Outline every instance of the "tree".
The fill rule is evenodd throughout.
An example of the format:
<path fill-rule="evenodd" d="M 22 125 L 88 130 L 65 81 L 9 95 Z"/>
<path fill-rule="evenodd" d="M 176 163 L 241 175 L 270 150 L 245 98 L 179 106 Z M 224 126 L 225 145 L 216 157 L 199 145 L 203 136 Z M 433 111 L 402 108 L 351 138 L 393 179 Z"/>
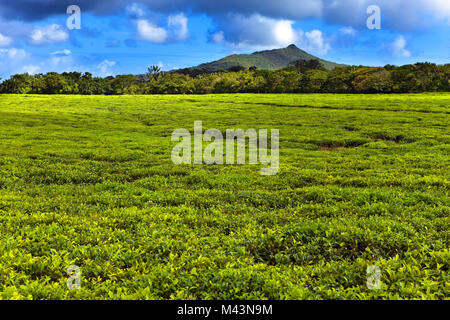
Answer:
<path fill-rule="evenodd" d="M 81 79 L 82 74 L 79 72 L 63 72 L 62 75 L 65 79 L 67 82 L 69 89 L 67 93 L 74 94 L 78 94 L 79 92 L 79 83 Z"/>
<path fill-rule="evenodd" d="M 155 65 L 153 65 L 147 69 L 147 77 L 149 81 L 152 80 L 159 80 L 163 75 L 163 73 L 160 67 Z"/>
<path fill-rule="evenodd" d="M 114 94 L 133 94 L 139 82 L 139 79 L 135 76 L 130 74 L 128 75 L 122 75 L 118 76 L 111 82 L 112 90 Z"/>
<path fill-rule="evenodd" d="M 33 76 L 32 76 L 27 73 L 23 73 L 25 74 L 17 74 L 13 75 L 10 79 L 4 81 L 2 87 L 3 85 L 3 92 L 8 93 L 12 93 L 21 94 L 30 93 L 32 90 L 33 80 Z"/>
<path fill-rule="evenodd" d="M 246 70 L 246 68 L 240 65 L 235 65 L 237 66 L 232 66 L 227 69 L 226 71 L 231 72 L 237 72 L 241 71 Z"/>
<path fill-rule="evenodd" d="M 355 72 L 355 76 L 352 82 L 355 92 L 360 93 L 388 93 L 392 92 L 393 85 L 391 73 L 383 68 L 370 68 L 368 67 L 359 69 Z"/>
<path fill-rule="evenodd" d="M 349 93 L 353 91 L 352 82 L 354 77 L 353 73 L 358 67 L 339 67 L 341 68 L 336 68 L 330 71 L 328 74 L 327 80 L 323 86 L 323 90 L 326 92 L 341 93 Z"/>
<path fill-rule="evenodd" d="M 314 93 L 325 92 L 324 87 L 328 77 L 328 72 L 323 70 L 317 69 L 311 69 L 307 71 L 306 71 L 303 79 L 302 87 L 304 88 L 305 92 Z"/>
<path fill-rule="evenodd" d="M 194 89 L 194 93 L 197 94 L 209 94 L 214 92 L 214 88 L 216 84 L 220 79 L 220 76 L 216 74 L 200 74 L 202 75 L 197 75 L 197 77 L 193 79 L 192 78 Z"/>
<path fill-rule="evenodd" d="M 303 73 L 309 70 L 317 70 L 321 69 L 324 70 L 324 66 L 323 65 L 319 60 L 315 59 L 306 60 L 304 59 L 300 59 L 289 63 L 289 66 L 292 66 L 296 68 L 300 73 Z"/>

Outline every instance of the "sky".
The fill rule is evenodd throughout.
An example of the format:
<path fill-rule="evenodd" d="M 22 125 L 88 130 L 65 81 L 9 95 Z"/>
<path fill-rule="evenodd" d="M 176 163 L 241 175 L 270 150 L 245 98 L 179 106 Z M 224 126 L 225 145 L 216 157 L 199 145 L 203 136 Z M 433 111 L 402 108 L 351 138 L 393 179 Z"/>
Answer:
<path fill-rule="evenodd" d="M 335 62 L 353 65 L 383 66 L 387 64 L 400 65 L 426 61 L 439 64 L 450 63 L 450 0 L 188 0 L 140 0 L 135 1 L 111 0 L 0 0 L 0 78 L 5 79 L 16 73 L 37 73 L 73 71 L 86 72 L 103 77 L 120 74 L 144 74 L 148 66 L 157 65 L 166 70 L 188 67 L 219 59 L 230 54 L 245 53 L 284 47 L 293 44 L 306 51 L 321 58 Z M 379 7 L 380 26 L 376 25 L 378 12 L 373 6 Z M 80 9 L 80 15 L 69 7 L 74 5 Z"/>

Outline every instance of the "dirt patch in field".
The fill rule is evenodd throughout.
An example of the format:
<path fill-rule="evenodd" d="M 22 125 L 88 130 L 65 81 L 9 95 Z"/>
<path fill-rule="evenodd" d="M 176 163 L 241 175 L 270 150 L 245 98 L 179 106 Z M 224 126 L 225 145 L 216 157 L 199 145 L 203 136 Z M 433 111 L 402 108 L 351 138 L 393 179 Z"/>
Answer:
<path fill-rule="evenodd" d="M 329 152 L 341 149 L 347 149 L 356 148 L 370 142 L 370 140 L 366 139 L 354 139 L 356 140 L 336 141 L 311 141 L 309 142 L 318 146 L 319 150 L 323 151 L 327 151 Z"/>
<path fill-rule="evenodd" d="M 369 134 L 369 137 L 371 137 L 373 141 L 377 142 L 382 141 L 390 141 L 397 145 L 403 143 L 412 143 L 416 141 L 416 139 L 415 138 L 407 137 L 401 134 L 396 135 L 398 134 L 380 133 L 376 133 L 372 134 Z"/>

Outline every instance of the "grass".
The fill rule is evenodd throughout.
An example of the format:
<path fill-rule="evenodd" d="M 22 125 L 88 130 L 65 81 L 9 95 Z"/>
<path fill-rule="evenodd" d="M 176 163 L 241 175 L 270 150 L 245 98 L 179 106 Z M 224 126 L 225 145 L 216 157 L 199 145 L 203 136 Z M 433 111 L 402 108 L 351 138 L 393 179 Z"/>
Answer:
<path fill-rule="evenodd" d="M 5 299 L 444 299 L 449 297 L 449 226 L 450 94 L 405 95 L 219 95 L 197 96 L 66 96 L 0 95 L 0 298 Z M 171 134 L 175 129 L 184 128 L 192 131 L 195 120 L 203 120 L 203 128 L 280 129 L 280 170 L 277 176 L 260 176 L 260 165 L 219 165 L 174 166 L 169 158 L 172 150 Z M 82 286 L 80 290 L 67 290 L 67 269 L 70 265 L 81 266 Z M 366 268 L 375 264 L 381 269 L 381 290 L 368 290 Z"/>

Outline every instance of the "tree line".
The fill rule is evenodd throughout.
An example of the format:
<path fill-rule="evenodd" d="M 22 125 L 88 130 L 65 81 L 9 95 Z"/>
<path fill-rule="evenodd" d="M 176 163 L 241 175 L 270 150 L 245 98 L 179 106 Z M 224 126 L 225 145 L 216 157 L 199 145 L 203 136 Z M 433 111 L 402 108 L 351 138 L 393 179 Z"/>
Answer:
<path fill-rule="evenodd" d="M 82 94 L 86 95 L 155 94 L 198 94 L 221 93 L 404 93 L 427 92 L 450 92 L 450 64 L 440 65 L 429 63 L 419 63 L 401 66 L 386 65 L 382 67 L 349 66 L 327 70 L 316 60 L 306 61 L 301 60 L 291 63 L 288 67 L 278 70 L 260 70 L 255 67 L 246 69 L 238 67 L 232 69 L 213 72 L 206 71 L 202 72 L 195 69 L 185 69 L 167 73 L 154 66 L 148 68 L 147 74 L 141 76 L 129 75 L 122 75 L 107 78 L 95 77 L 89 73 L 72 72 L 39 74 L 33 75 L 25 74 L 15 74 L 0 84 L 0 93 L 29 94 Z"/>

